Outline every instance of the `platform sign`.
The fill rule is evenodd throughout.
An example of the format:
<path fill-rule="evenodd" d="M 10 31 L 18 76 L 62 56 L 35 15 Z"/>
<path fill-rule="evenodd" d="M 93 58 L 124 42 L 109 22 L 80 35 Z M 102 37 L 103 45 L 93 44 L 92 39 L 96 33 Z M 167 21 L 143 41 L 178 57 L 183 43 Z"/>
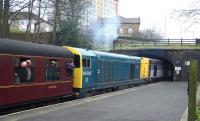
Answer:
<path fill-rule="evenodd" d="M 175 71 L 181 71 L 181 67 L 175 67 Z"/>

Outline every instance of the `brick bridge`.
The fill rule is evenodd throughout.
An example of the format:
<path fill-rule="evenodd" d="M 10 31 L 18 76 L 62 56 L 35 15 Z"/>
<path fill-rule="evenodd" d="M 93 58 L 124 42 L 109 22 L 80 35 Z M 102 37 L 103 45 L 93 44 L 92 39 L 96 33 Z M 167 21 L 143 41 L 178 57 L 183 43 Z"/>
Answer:
<path fill-rule="evenodd" d="M 191 60 L 194 59 L 198 60 L 199 65 L 198 66 L 198 75 L 200 75 L 200 49 L 133 49 L 131 50 L 116 50 L 112 52 L 117 53 L 118 53 L 130 55 L 138 56 L 142 57 L 140 56 L 148 57 L 156 59 L 162 60 L 165 66 L 163 67 L 170 69 L 171 71 L 171 80 L 182 81 L 187 81 L 188 79 L 188 67 L 186 66 L 186 62 Z M 200 78 L 199 79 L 200 81 Z"/>

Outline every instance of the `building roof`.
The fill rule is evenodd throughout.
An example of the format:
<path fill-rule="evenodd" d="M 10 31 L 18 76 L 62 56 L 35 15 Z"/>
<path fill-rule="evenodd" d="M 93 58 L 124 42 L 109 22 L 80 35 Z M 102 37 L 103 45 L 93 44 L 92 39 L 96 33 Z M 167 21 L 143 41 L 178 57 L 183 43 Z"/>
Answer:
<path fill-rule="evenodd" d="M 127 18 L 120 16 L 116 16 L 120 18 L 122 24 L 140 24 L 140 18 L 139 17 L 137 18 Z"/>
<path fill-rule="evenodd" d="M 29 17 L 30 15 L 32 20 L 34 19 L 37 19 L 38 18 L 36 14 L 27 12 L 16 12 L 18 13 L 11 12 L 10 14 L 10 18 L 8 19 L 13 20 L 27 20 Z"/>
<path fill-rule="evenodd" d="M 140 18 L 125 18 L 122 22 L 122 23 L 127 24 L 140 24 Z"/>
<path fill-rule="evenodd" d="M 29 18 L 29 16 L 31 16 L 31 20 L 37 20 L 38 18 L 38 16 L 36 14 L 27 12 L 16 12 L 18 13 L 11 12 L 10 15 L 9 20 L 28 20 Z M 50 25 L 53 25 L 53 23 L 49 21 L 44 20 L 43 18 L 39 18 L 41 22 L 44 22 Z"/>
<path fill-rule="evenodd" d="M 118 21 L 113 21 L 114 19 L 117 20 L 118 19 L 119 20 L 121 24 L 140 24 L 140 18 L 139 17 L 137 18 L 127 18 L 120 16 L 115 16 L 117 17 L 109 18 L 102 18 L 97 21 L 103 23 L 106 21 L 111 23 L 111 21 L 114 25 L 115 23 L 112 22 L 117 22 L 118 24 Z"/>

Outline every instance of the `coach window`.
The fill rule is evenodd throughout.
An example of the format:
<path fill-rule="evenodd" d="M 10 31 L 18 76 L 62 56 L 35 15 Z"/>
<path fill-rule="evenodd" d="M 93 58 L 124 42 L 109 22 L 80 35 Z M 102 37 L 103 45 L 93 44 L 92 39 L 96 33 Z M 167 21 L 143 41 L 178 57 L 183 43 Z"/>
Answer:
<path fill-rule="evenodd" d="M 34 78 L 34 73 L 35 65 L 33 60 L 29 58 L 16 58 L 14 62 L 14 80 L 17 84 L 20 83 L 28 83 L 33 82 Z"/>
<path fill-rule="evenodd" d="M 66 71 L 68 75 L 68 77 L 74 76 L 73 75 L 74 67 L 74 63 L 72 62 L 66 62 Z"/>
<path fill-rule="evenodd" d="M 47 81 L 51 81 L 60 80 L 60 66 L 59 62 L 55 59 L 51 59 L 50 61 L 49 59 L 46 65 L 46 76 L 45 76 Z"/>
<path fill-rule="evenodd" d="M 157 65 L 154 65 L 154 77 L 158 76 L 157 75 Z"/>

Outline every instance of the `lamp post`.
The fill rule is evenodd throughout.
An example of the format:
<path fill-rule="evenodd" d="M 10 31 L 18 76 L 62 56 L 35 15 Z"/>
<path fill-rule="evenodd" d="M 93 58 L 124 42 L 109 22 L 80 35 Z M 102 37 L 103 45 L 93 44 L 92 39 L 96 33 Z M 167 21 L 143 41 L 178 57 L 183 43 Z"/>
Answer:
<path fill-rule="evenodd" d="M 189 69 L 190 61 L 185 61 L 186 70 L 187 72 L 186 71 L 187 75 L 187 81 L 188 85 L 187 89 L 187 93 L 189 96 Z"/>

